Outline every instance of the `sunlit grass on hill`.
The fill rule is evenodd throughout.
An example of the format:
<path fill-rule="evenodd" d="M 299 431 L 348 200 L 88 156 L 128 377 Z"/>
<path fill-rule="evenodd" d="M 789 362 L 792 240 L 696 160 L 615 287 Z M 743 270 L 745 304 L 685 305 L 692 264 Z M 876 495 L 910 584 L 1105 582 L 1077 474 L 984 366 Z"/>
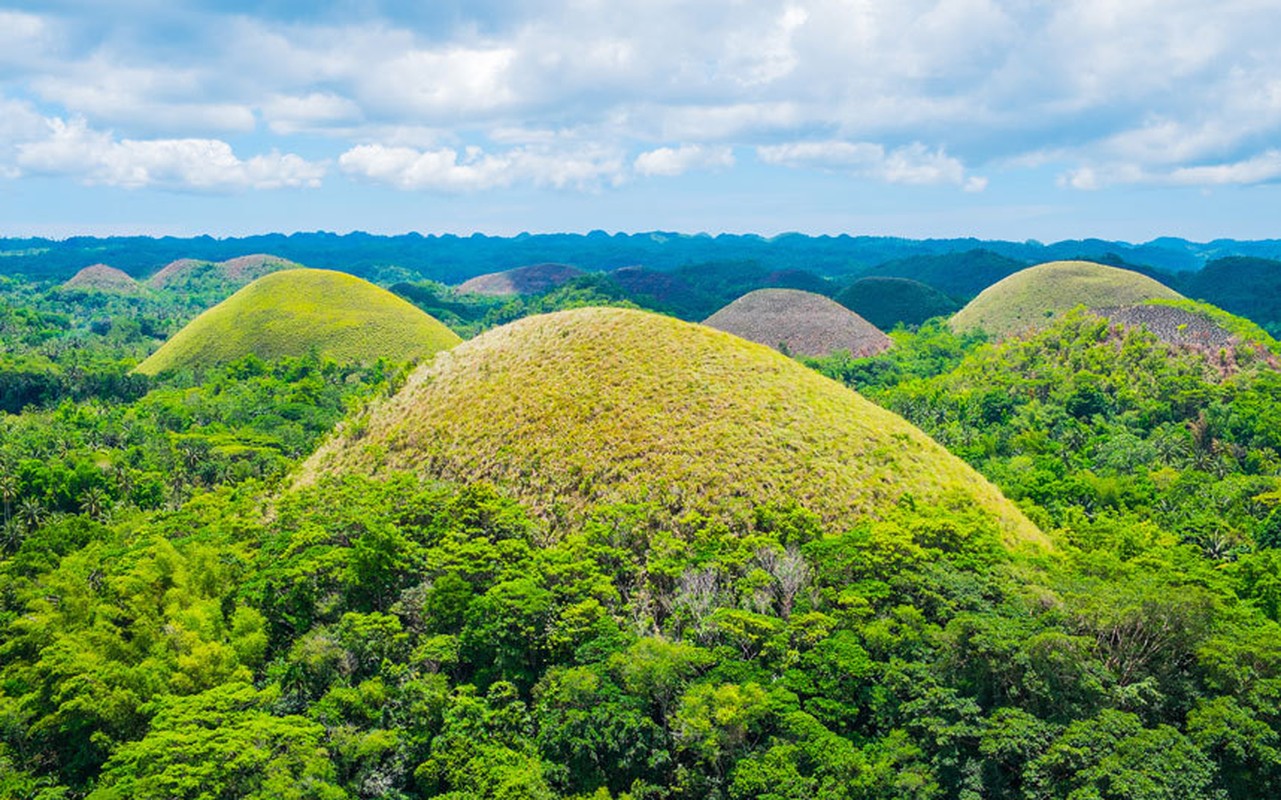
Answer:
<path fill-rule="evenodd" d="M 548 520 L 573 519 L 597 503 L 648 502 L 659 518 L 676 522 L 694 512 L 742 529 L 751 526 L 754 507 L 798 503 L 838 530 L 904 502 L 957 504 L 984 509 L 999 526 L 1007 543 L 1043 542 L 1043 535 L 990 483 L 906 421 L 769 348 L 709 328 L 650 313 L 623 309 L 585 308 L 524 319 L 478 336 L 415 371 L 401 392 L 349 422 L 305 464 L 299 480 L 306 484 L 323 474 L 410 469 L 443 479 L 495 481 Z"/>
<path fill-rule="evenodd" d="M 156 374 L 174 369 L 205 367 L 230 361 L 252 354 L 268 360 L 288 356 L 302 356 L 314 351 L 320 356 L 342 362 L 371 362 L 381 358 L 399 362 L 424 357 L 457 344 L 461 339 L 438 321 L 397 296 L 363 280 L 344 273 L 323 270 L 299 269 L 271 273 L 247 286 L 222 303 L 200 315 L 136 368 L 141 374 Z"/>
<path fill-rule="evenodd" d="M 1180 300 L 1183 296 L 1154 280 L 1138 273 L 1084 261 L 1059 261 L 1040 265 L 1020 271 L 987 288 L 951 318 L 951 326 L 959 333 L 979 329 L 998 337 L 1046 327 L 1071 309 L 1081 305 L 1088 307 L 1105 307 L 1135 304 L 1155 299 Z"/>

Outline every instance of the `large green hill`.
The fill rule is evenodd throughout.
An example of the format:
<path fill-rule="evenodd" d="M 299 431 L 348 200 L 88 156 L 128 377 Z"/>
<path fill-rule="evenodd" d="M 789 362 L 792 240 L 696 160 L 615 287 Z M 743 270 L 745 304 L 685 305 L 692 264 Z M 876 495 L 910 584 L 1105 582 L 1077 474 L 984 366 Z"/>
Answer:
<path fill-rule="evenodd" d="M 1084 261 L 1059 261 L 1040 265 L 1020 271 L 989 287 L 951 318 L 952 329 L 962 332 L 978 329 L 999 337 L 1045 327 L 1079 304 L 1088 307 L 1110 307 L 1134 304 L 1155 299 L 1179 300 L 1182 295 L 1150 278 L 1133 272 Z"/>
<path fill-rule="evenodd" d="M 677 520 L 691 511 L 749 526 L 754 506 L 796 502 L 819 514 L 828 525 L 845 528 L 861 515 L 878 515 L 909 494 L 917 503 L 953 502 L 988 510 L 1010 544 L 1043 540 L 1043 535 L 989 483 L 910 424 L 771 349 L 722 332 L 651 313 L 624 309 L 586 308 L 527 318 L 485 333 L 418 369 L 399 393 L 349 424 L 307 461 L 300 478 L 304 484 L 326 474 L 412 469 L 447 479 L 495 481 L 550 520 L 573 518 L 592 504 L 648 501 L 665 518 Z"/>
<path fill-rule="evenodd" d="M 959 304 L 940 291 L 928 285 L 912 279 L 892 277 L 866 277 L 858 280 L 836 295 L 835 300 L 860 315 L 881 330 L 889 330 L 899 323 L 915 326 L 933 317 L 950 315 L 959 309 Z"/>
<path fill-rule="evenodd" d="M 223 302 L 200 315 L 136 368 L 141 374 L 155 374 L 174 369 L 207 367 L 254 354 L 266 359 L 304 355 L 314 350 L 323 357 L 352 362 L 371 362 L 381 357 L 397 361 L 428 356 L 459 343 L 460 338 L 438 321 L 388 291 L 350 275 L 327 270 L 299 269 L 274 272 L 253 282 Z"/>

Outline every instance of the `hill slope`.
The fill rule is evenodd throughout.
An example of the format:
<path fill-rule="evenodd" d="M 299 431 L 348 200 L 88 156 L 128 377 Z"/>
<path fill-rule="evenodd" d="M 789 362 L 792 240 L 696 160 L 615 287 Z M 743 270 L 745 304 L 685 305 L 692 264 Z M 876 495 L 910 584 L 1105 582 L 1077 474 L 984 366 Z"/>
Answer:
<path fill-rule="evenodd" d="M 583 270 L 565 264 L 545 263 L 521 267 L 511 270 L 483 275 L 468 280 L 458 286 L 458 292 L 488 295 L 509 295 L 540 294 L 556 288 L 584 274 Z"/>
<path fill-rule="evenodd" d="M 835 300 L 858 314 L 881 330 L 889 330 L 899 323 L 915 326 L 933 317 L 952 315 L 960 306 L 945 294 L 926 284 L 907 278 L 883 277 L 867 277 L 856 281 L 837 295 Z"/>
<path fill-rule="evenodd" d="M 1281 262 L 1269 259 L 1238 257 L 1211 260 L 1201 271 L 1187 275 L 1180 286 L 1181 290 L 1190 297 L 1206 301 L 1235 314 L 1241 315 L 1275 330 L 1281 329 Z"/>
<path fill-rule="evenodd" d="M 149 278 L 147 284 L 153 289 L 182 290 L 211 283 L 218 283 L 230 286 L 241 286 L 274 271 L 301 268 L 299 264 L 276 256 L 264 254 L 254 254 L 238 257 L 219 262 L 214 262 L 184 258 L 171 262 Z"/>
<path fill-rule="evenodd" d="M 99 263 L 83 268 L 63 284 L 62 288 L 73 289 L 86 289 L 107 292 L 134 294 L 141 291 L 141 285 L 125 272 L 104 264 Z"/>
<path fill-rule="evenodd" d="M 309 269 L 298 269 L 272 273 L 251 283 L 223 302 L 200 315 L 136 368 L 141 374 L 155 374 L 174 368 L 203 367 L 234 360 L 252 353 L 266 359 L 304 355 L 314 349 L 322 356 L 341 361 L 371 362 L 382 356 L 396 361 L 428 356 L 459 343 L 459 337 L 438 321 L 388 291 L 346 273 Z"/>
<path fill-rule="evenodd" d="M 864 277 L 892 277 L 912 279 L 924 283 L 952 296 L 970 298 L 999 281 L 1026 268 L 1028 263 L 984 249 L 975 249 L 962 252 L 922 255 L 891 261 L 863 271 Z"/>
<path fill-rule="evenodd" d="M 866 357 L 882 352 L 892 344 L 889 337 L 851 310 L 828 298 L 813 293 L 792 289 L 760 289 L 740 297 L 705 320 L 705 325 L 794 354 L 817 357 L 841 350 L 847 350 L 856 357 Z"/>
<path fill-rule="evenodd" d="M 491 480 L 505 487 L 546 519 L 576 518 L 591 504 L 650 501 L 664 518 L 676 521 L 691 510 L 749 527 L 755 504 L 798 502 L 840 530 L 862 515 L 875 515 L 909 493 L 919 502 L 954 501 L 987 510 L 999 524 L 1007 542 L 1043 541 L 1043 535 L 990 483 L 904 420 L 770 349 L 712 329 L 647 312 L 612 308 L 586 308 L 527 318 L 487 332 L 418 369 L 399 393 L 345 426 L 305 464 L 299 480 L 305 484 L 324 474 L 413 468 L 444 479 Z"/>
<path fill-rule="evenodd" d="M 1045 327 L 1065 312 L 1079 305 L 1090 307 L 1111 307 L 1134 304 L 1155 299 L 1182 300 L 1178 293 L 1150 278 L 1137 273 L 1085 261 L 1059 261 L 1040 265 L 1020 271 L 989 287 L 951 318 L 951 327 L 960 332 L 980 329 L 999 337 Z"/>

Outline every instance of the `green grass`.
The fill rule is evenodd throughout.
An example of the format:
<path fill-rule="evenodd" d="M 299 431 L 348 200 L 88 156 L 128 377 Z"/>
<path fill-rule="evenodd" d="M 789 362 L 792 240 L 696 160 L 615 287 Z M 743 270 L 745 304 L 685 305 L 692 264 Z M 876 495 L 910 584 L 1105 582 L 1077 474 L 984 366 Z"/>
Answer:
<path fill-rule="evenodd" d="M 1020 271 L 987 288 L 951 318 L 951 325 L 958 333 L 979 329 L 998 337 L 1002 337 L 1044 328 L 1057 320 L 1066 312 L 1079 305 L 1093 308 L 1136 304 L 1155 299 L 1179 300 L 1183 297 L 1173 290 L 1142 274 L 1084 261 L 1059 261 L 1040 265 Z"/>
<path fill-rule="evenodd" d="M 306 355 L 314 349 L 318 355 L 342 362 L 371 362 L 381 357 L 400 362 L 428 356 L 459 343 L 459 337 L 438 321 L 397 296 L 363 280 L 344 273 L 323 270 L 299 269 L 271 273 L 251 283 L 223 302 L 200 315 L 136 368 L 140 374 L 155 374 L 177 369 L 207 367 L 254 354 L 264 359 Z"/>
<path fill-rule="evenodd" d="M 749 528 L 754 505 L 797 502 L 820 516 L 830 529 L 844 529 L 864 515 L 877 516 L 909 495 L 917 502 L 957 504 L 987 510 L 1009 544 L 1044 541 L 1043 535 L 993 485 L 905 420 L 769 348 L 705 327 L 647 312 L 625 309 L 585 308 L 527 318 L 482 334 L 418 369 L 400 392 L 346 423 L 303 467 L 298 480 L 307 484 L 323 474 L 411 469 L 448 480 L 492 480 L 549 520 L 574 519 L 594 504 L 649 502 L 661 519 L 678 520 L 691 511 Z"/>

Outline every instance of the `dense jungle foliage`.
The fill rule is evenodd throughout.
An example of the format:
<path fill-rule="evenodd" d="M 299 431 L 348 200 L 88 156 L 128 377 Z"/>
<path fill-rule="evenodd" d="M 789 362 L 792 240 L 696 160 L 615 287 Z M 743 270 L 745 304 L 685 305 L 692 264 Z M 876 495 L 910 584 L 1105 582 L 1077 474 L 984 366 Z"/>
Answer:
<path fill-rule="evenodd" d="M 665 524 L 645 505 L 600 506 L 559 536 L 492 485 L 447 485 L 408 473 L 375 480 L 343 475 L 297 490 L 281 479 L 349 411 L 401 384 L 405 365 L 350 366 L 306 358 L 267 363 L 252 357 L 206 373 L 135 379 L 127 370 L 195 310 L 160 299 L 76 297 L 13 280 L 0 286 L 0 382 L 24 388 L 0 416 L 0 797 L 63 798 L 792 798 L 1251 799 L 1281 793 L 1281 379 L 1266 348 L 1192 351 L 1077 313 L 1030 339 L 993 344 L 936 323 L 894 333 L 896 348 L 875 359 L 830 358 L 809 363 L 913 421 L 998 484 L 1056 539 L 1053 553 L 1005 550 L 990 520 L 968 508 L 929 506 L 907 497 L 880 518 L 824 527 L 804 507 L 760 506 L 750 532 L 694 516 Z M 605 290 L 577 284 L 555 297 L 457 309 L 465 333 L 527 313 L 600 301 Z"/>

